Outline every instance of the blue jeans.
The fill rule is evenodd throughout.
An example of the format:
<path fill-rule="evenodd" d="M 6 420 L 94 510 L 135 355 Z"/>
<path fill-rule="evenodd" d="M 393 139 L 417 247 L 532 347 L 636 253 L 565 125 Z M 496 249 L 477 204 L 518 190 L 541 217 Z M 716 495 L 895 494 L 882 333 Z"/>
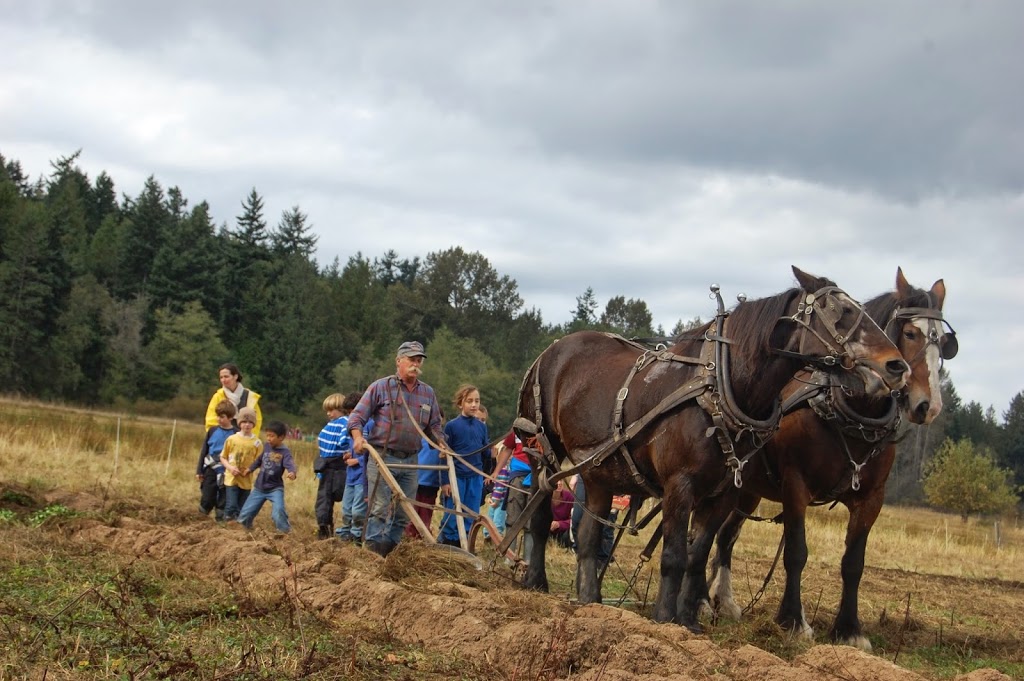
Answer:
<path fill-rule="evenodd" d="M 254 488 L 249 495 L 238 517 L 238 522 L 248 529 L 252 529 L 252 523 L 266 501 L 270 501 L 272 505 L 272 519 L 278 531 L 284 533 L 290 532 L 290 525 L 284 502 L 284 487 L 279 487 L 266 491 Z"/>
<path fill-rule="evenodd" d="M 366 534 L 362 539 L 369 542 L 381 542 L 385 540 L 397 545 L 400 541 L 409 520 L 403 508 L 393 498 L 392 490 L 380 476 L 376 460 L 368 456 L 366 468 L 367 493 L 371 496 Z M 418 485 L 419 471 L 415 469 L 392 469 L 391 472 L 405 496 L 414 501 Z M 417 464 L 416 456 L 404 458 L 393 456 L 390 452 L 380 451 L 385 464 Z"/>
<path fill-rule="evenodd" d="M 496 507 L 488 507 L 488 514 L 497 530 L 501 535 L 505 535 L 507 524 L 507 510 L 502 502 Z"/>
<path fill-rule="evenodd" d="M 483 477 L 479 475 L 474 475 L 466 478 L 456 477 L 459 497 L 465 510 L 479 511 L 478 505 L 483 487 Z M 459 541 L 459 531 L 455 520 L 460 516 L 450 513 L 445 513 L 440 524 L 439 537 L 451 541 Z M 454 497 L 450 495 L 443 498 L 443 504 L 446 509 L 454 509 Z M 467 536 L 474 519 L 470 517 L 461 517 Z"/>
<path fill-rule="evenodd" d="M 366 518 L 367 504 L 365 497 L 366 489 L 363 483 L 346 485 L 342 502 L 342 513 L 341 526 L 337 528 L 335 532 L 338 537 L 343 538 L 353 537 L 357 539 L 361 538 L 364 524 Z"/>
<path fill-rule="evenodd" d="M 247 502 L 251 490 L 241 488 L 235 485 L 227 485 L 225 488 L 225 497 L 224 520 L 234 520 L 238 518 L 241 509 Z"/>

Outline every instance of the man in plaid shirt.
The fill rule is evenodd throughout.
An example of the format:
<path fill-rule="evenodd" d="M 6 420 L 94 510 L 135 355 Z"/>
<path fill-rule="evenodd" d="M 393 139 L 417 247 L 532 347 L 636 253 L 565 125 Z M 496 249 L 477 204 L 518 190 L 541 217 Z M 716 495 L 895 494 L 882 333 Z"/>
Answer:
<path fill-rule="evenodd" d="M 423 345 L 416 341 L 406 341 L 398 349 L 396 359 L 396 374 L 377 380 L 369 386 L 356 407 L 349 416 L 348 426 L 354 451 L 364 452 L 367 442 L 376 449 L 386 464 L 415 464 L 422 439 L 416 426 L 437 443 L 444 442 L 439 406 L 433 388 L 419 380 L 425 355 Z M 404 510 L 396 505 L 393 518 L 388 518 L 392 500 L 392 490 L 381 478 L 377 465 L 372 457 L 367 460 L 366 475 L 368 493 L 371 497 L 364 546 L 384 557 L 392 551 L 400 540 L 409 521 Z M 415 498 L 419 472 L 414 469 L 393 469 L 392 473 L 406 497 Z M 363 434 L 363 427 L 371 418 L 375 424 L 371 432 Z"/>

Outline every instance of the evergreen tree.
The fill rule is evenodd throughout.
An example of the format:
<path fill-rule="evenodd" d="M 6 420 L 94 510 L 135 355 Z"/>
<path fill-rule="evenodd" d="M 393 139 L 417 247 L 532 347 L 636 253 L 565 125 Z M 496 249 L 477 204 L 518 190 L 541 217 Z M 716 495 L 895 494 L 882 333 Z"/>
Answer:
<path fill-rule="evenodd" d="M 308 261 L 313 262 L 318 236 L 312 232 L 312 226 L 308 224 L 308 216 L 300 210 L 298 205 L 284 212 L 275 232 L 271 235 L 272 247 L 276 254 L 286 256 L 296 255 Z"/>
<path fill-rule="evenodd" d="M 115 300 L 105 313 L 104 323 L 111 332 L 107 348 L 108 364 L 100 390 L 100 401 L 110 404 L 129 404 L 141 397 L 147 397 L 147 381 L 162 380 L 149 365 L 147 357 L 143 353 L 143 326 L 148 310 L 148 301 L 141 296 L 129 301 Z"/>
<path fill-rule="evenodd" d="M 85 271 L 90 237 L 87 222 L 87 203 L 91 189 L 87 176 L 75 165 L 80 151 L 69 157 L 63 157 L 52 163 L 53 171 L 48 183 L 46 199 L 53 230 L 59 235 L 60 243 L 66 261 L 71 267 L 71 273 L 80 274 Z"/>
<path fill-rule="evenodd" d="M 127 237 L 131 221 L 122 220 L 118 211 L 107 215 L 91 238 L 85 260 L 85 271 L 93 276 L 111 293 L 122 292 L 130 288 L 127 282 L 122 281 L 121 263 L 125 260 L 124 252 L 127 248 Z"/>
<path fill-rule="evenodd" d="M 89 201 L 86 209 L 87 225 L 90 237 L 95 235 L 103 221 L 110 216 L 119 217 L 120 213 L 117 201 L 114 183 L 111 177 L 105 172 L 100 172 L 89 195 Z"/>
<path fill-rule="evenodd" d="M 411 288 L 414 284 L 421 265 L 420 260 L 417 256 L 411 260 L 407 259 L 399 260 L 397 253 L 390 248 L 381 258 L 375 258 L 373 262 L 373 271 L 379 282 L 386 288 L 396 284 Z"/>
<path fill-rule="evenodd" d="M 995 419 L 994 409 L 984 410 L 981 404 L 974 400 L 961 407 L 950 410 L 950 419 L 945 431 L 946 436 L 955 440 L 970 439 L 975 445 L 993 448 L 998 445 L 999 435 L 999 426 Z"/>
<path fill-rule="evenodd" d="M 7 161 L 1 153 L 0 155 L 0 183 L 6 180 L 10 182 L 14 187 L 17 194 L 23 198 L 29 198 L 32 194 L 31 184 L 27 175 L 24 174 L 20 162 L 16 160 Z"/>
<path fill-rule="evenodd" d="M 263 215 L 263 200 L 254 187 L 242 203 L 243 213 L 236 218 L 237 228 L 232 234 L 241 245 L 244 251 L 248 253 L 250 258 L 264 260 L 269 259 L 269 235 L 266 222 Z"/>
<path fill-rule="evenodd" d="M 53 341 L 53 360 L 52 381 L 44 394 L 81 403 L 96 404 L 101 398 L 101 386 L 106 378 L 109 362 L 109 343 L 112 332 L 110 326 L 111 312 L 115 304 L 106 289 L 89 273 L 76 279 L 73 283 L 68 304 L 58 323 L 58 331 Z"/>
<path fill-rule="evenodd" d="M 245 365 L 247 374 L 259 376 L 261 361 L 257 351 L 263 324 L 262 316 L 267 308 L 268 298 L 267 290 L 280 267 L 273 264 L 268 244 L 269 240 L 266 223 L 263 217 L 263 200 L 254 188 L 243 202 L 243 214 L 237 217 L 237 230 L 219 235 L 221 266 L 217 272 L 216 286 L 226 300 L 218 320 L 222 335 L 232 355 L 240 365 Z"/>
<path fill-rule="evenodd" d="M 1024 489 L 1024 391 L 1018 393 L 1013 397 L 1007 410 L 1003 416 L 1004 423 L 1002 427 L 999 448 L 1001 463 L 1014 472 L 1015 484 Z"/>
<path fill-rule="evenodd" d="M 599 306 L 592 288 L 588 286 L 586 290 L 581 295 L 576 297 L 576 307 L 572 314 L 572 317 L 567 328 L 567 332 L 570 333 L 587 329 L 595 329 L 597 326 L 597 317 L 596 313 Z"/>
<path fill-rule="evenodd" d="M 166 203 L 163 189 L 152 175 L 146 181 L 143 189 L 139 196 L 129 207 L 128 216 L 129 221 L 124 226 L 124 245 L 118 281 L 123 288 L 113 293 L 122 300 L 133 298 L 146 291 L 157 253 L 165 243 L 170 228 L 171 216 Z"/>
<path fill-rule="evenodd" d="M 23 198 L 14 184 L 8 180 L 0 180 L 0 382 L 6 390 L 39 395 L 48 382 L 49 341 L 57 331 L 57 320 L 63 310 L 67 291 L 70 287 L 67 264 L 63 261 L 60 237 L 42 203 Z"/>
<path fill-rule="evenodd" d="M 152 305 L 157 308 L 170 306 L 175 312 L 181 312 L 188 301 L 206 301 L 216 310 L 221 303 L 215 285 L 218 267 L 218 245 L 215 241 L 213 224 L 209 214 L 209 205 L 204 201 L 199 204 L 186 216 L 172 219 L 169 236 L 155 256 L 153 270 L 149 282 L 148 290 Z"/>
<path fill-rule="evenodd" d="M 264 388 L 263 393 L 292 411 L 298 411 L 313 393 L 329 382 L 331 369 L 353 349 L 341 347 L 336 336 L 330 332 L 331 316 L 336 312 L 326 305 L 326 284 L 318 278 L 315 265 L 302 257 L 296 255 L 289 258 L 278 280 L 268 289 L 266 302 L 260 316 L 264 323 L 256 347 L 260 357 L 260 377 Z"/>

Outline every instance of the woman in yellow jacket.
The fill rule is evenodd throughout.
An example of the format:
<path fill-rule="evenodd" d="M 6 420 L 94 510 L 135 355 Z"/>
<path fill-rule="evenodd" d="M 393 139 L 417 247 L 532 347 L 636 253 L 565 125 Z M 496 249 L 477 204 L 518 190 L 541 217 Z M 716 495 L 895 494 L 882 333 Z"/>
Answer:
<path fill-rule="evenodd" d="M 229 400 L 235 405 L 236 411 L 246 407 L 253 409 L 257 415 L 253 433 L 257 438 L 261 430 L 262 420 L 262 414 L 259 404 L 260 394 L 244 387 L 242 383 L 242 376 L 238 367 L 232 363 L 225 363 L 219 367 L 219 379 L 222 387 L 215 392 L 210 401 L 206 412 L 205 421 L 207 430 L 217 424 L 216 405 L 222 400 Z"/>

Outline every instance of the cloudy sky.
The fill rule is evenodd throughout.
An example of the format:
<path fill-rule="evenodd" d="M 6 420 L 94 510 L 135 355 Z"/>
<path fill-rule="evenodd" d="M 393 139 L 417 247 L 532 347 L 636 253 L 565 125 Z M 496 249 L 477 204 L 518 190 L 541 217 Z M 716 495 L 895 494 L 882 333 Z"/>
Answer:
<path fill-rule="evenodd" d="M 569 320 L 577 296 L 592 286 L 601 305 L 614 295 L 644 299 L 661 325 L 714 312 L 707 285 L 718 282 L 727 294 L 770 295 L 792 285 L 791 264 L 832 278 L 861 300 L 892 288 L 898 265 L 918 287 L 946 280 L 946 315 L 959 332 L 961 354 L 947 365 L 961 396 L 1002 412 L 1024 385 L 1024 266 L 1020 263 L 1024 209 L 1024 3 L 1012 0 L 932 2 L 652 2 L 648 0 L 309 2 L 0 0 L 0 152 L 34 177 L 49 172 L 49 161 L 82 148 L 81 167 L 92 176 L 106 169 L 122 194 L 137 195 L 147 175 L 182 190 L 192 203 L 207 199 L 218 222 L 233 224 L 251 187 L 263 194 L 270 224 L 298 204 L 320 235 L 318 257 L 322 264 L 360 252 L 373 259 L 391 248 L 409 258 L 456 245 L 484 254 L 499 272 L 515 278 L 525 301 L 551 323 Z"/>

